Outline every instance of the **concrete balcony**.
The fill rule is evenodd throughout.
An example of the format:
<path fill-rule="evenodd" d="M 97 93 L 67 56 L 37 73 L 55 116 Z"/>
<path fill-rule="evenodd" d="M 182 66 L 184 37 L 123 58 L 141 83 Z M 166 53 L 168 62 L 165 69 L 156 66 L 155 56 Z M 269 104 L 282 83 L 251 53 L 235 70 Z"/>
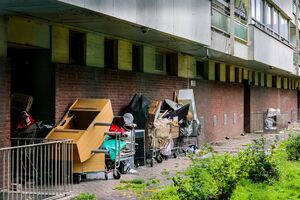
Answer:
<path fill-rule="evenodd" d="M 249 48 L 248 53 L 249 51 L 249 60 L 256 61 L 256 62 L 265 64 L 275 68 L 289 72 L 294 74 L 295 70 L 293 60 L 293 47 L 287 43 L 275 37 L 254 25 L 249 25 L 249 35 L 250 41 Z"/>
<path fill-rule="evenodd" d="M 209 46 L 211 41 L 210 39 L 211 17 L 211 2 L 208 0 L 164 0 L 141 0 L 137 1 L 127 0 L 113 0 L 109 1 L 105 0 L 86 0 L 82 1 L 68 0 L 58 0 L 61 2 L 74 6 L 79 7 L 109 16 L 111 16 L 119 20 L 127 21 L 136 25 L 143 26 L 165 33 L 205 45 Z"/>

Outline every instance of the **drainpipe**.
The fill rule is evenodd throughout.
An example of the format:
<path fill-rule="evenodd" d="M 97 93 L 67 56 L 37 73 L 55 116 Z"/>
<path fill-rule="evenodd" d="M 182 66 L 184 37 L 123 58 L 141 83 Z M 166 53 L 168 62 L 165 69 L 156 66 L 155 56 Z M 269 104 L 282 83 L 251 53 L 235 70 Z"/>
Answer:
<path fill-rule="evenodd" d="M 235 8 L 234 4 L 234 0 L 230 0 L 230 55 L 234 56 L 234 49 L 235 33 L 235 29 L 234 14 Z"/>
<path fill-rule="evenodd" d="M 298 22 L 299 16 L 299 12 L 298 8 L 299 4 L 299 0 L 296 0 L 296 15 L 295 19 L 296 29 L 296 56 L 297 60 L 296 67 L 296 72 L 298 76 L 299 74 L 299 27 Z"/>

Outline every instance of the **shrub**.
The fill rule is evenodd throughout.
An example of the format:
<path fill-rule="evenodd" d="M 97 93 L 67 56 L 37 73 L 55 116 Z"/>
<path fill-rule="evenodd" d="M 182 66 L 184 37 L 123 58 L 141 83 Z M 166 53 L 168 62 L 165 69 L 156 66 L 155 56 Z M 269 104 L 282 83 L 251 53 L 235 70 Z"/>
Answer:
<path fill-rule="evenodd" d="M 300 158 L 300 135 L 289 135 L 289 138 L 286 143 L 286 151 L 288 156 L 288 160 L 298 161 Z"/>
<path fill-rule="evenodd" d="M 73 200 L 96 200 L 97 199 L 95 194 L 87 193 L 80 193 L 79 195 L 72 199 Z"/>
<path fill-rule="evenodd" d="M 239 167 L 238 163 L 237 158 L 226 154 L 221 156 L 203 159 L 193 159 L 193 163 L 186 173 L 187 178 L 177 177 L 173 178 L 174 184 L 178 189 L 177 189 L 180 199 L 185 199 L 189 200 L 198 199 L 229 199 L 238 182 L 240 178 L 237 172 Z"/>
<path fill-rule="evenodd" d="M 253 144 L 236 156 L 232 156 L 228 154 L 217 156 L 213 155 L 212 157 L 202 159 L 191 157 L 192 161 L 192 165 L 187 169 L 185 177 L 179 176 L 174 177 L 173 180 L 174 184 L 177 189 L 178 195 L 180 199 L 192 200 L 197 199 L 201 200 L 208 199 L 229 199 L 236 187 L 239 181 L 244 178 L 248 178 L 253 182 L 265 182 L 269 183 L 279 178 L 277 167 L 271 160 L 271 154 L 265 152 L 265 139 L 262 138 L 258 140 L 254 140 Z"/>
<path fill-rule="evenodd" d="M 254 140 L 253 144 L 244 151 L 239 154 L 239 158 L 243 161 L 241 164 L 241 173 L 244 173 L 248 178 L 254 182 L 266 182 L 270 183 L 274 180 L 278 180 L 279 176 L 279 173 L 277 167 L 273 161 L 272 163 L 271 155 L 272 157 L 272 152 L 268 153 L 266 152 L 265 147 L 265 139 L 263 138 L 258 139 L 260 140 Z"/>

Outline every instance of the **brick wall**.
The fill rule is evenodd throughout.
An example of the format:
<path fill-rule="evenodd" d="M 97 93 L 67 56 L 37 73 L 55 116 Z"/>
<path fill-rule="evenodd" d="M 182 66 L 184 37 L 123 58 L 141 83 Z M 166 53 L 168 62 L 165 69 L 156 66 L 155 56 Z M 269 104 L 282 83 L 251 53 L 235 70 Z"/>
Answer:
<path fill-rule="evenodd" d="M 268 108 L 279 108 L 283 113 L 287 113 L 290 118 L 291 111 L 297 109 L 297 107 L 298 95 L 297 90 L 289 90 L 273 88 L 267 88 L 251 86 L 251 99 L 250 112 L 263 112 L 267 111 Z"/>
<path fill-rule="evenodd" d="M 3 147 L 9 146 L 9 142 L 7 138 L 10 134 L 10 71 L 5 59 L 1 58 L 0 59 L 0 148 Z"/>
<path fill-rule="evenodd" d="M 123 107 L 127 106 L 134 94 L 139 93 L 143 94 L 152 99 L 161 100 L 167 98 L 172 99 L 174 91 L 187 87 L 188 79 L 171 76 L 160 75 L 123 71 L 117 71 L 99 68 L 65 65 L 63 64 L 56 64 L 56 94 L 55 105 L 56 113 L 55 118 L 57 123 L 61 119 L 64 113 L 76 98 L 111 98 L 114 114 L 119 114 Z M 197 83 L 197 87 L 193 88 L 195 95 L 198 117 L 204 116 L 204 127 L 202 141 L 210 141 L 223 139 L 226 137 L 238 137 L 243 130 L 243 86 L 235 84 L 220 83 L 212 81 L 198 81 Z M 213 115 L 216 115 L 217 121 L 215 128 L 213 125 Z M 224 114 L 227 113 L 227 124 L 224 126 Z M 236 114 L 236 124 L 233 123 L 233 118 L 235 112 Z"/>
<path fill-rule="evenodd" d="M 198 118 L 204 117 L 204 127 L 203 131 L 205 133 L 201 139 L 205 141 L 214 141 L 223 139 L 226 137 L 232 138 L 240 136 L 243 131 L 243 125 L 244 121 L 243 116 L 244 103 L 243 96 L 243 86 L 240 84 L 235 84 L 223 83 L 212 81 L 197 81 L 197 86 L 198 87 L 194 88 L 195 97 L 197 100 L 197 106 Z M 215 123 L 214 123 L 214 115 L 215 117 Z"/>

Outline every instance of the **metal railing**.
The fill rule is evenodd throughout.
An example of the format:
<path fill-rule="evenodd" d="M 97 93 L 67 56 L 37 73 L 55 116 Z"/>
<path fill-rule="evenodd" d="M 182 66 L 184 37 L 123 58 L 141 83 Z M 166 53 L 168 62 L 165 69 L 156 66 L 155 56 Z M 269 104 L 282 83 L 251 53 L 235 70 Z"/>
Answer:
<path fill-rule="evenodd" d="M 213 28 L 224 33 L 228 35 L 230 34 L 230 18 L 229 13 L 228 13 L 224 10 L 220 9 L 214 4 L 213 3 L 212 12 L 212 17 L 211 21 L 212 25 Z M 235 31 L 234 32 L 235 38 L 236 38 L 244 42 L 247 42 L 248 40 L 248 27 L 247 22 L 237 18 L 235 18 L 235 22 L 234 27 Z"/>
<path fill-rule="evenodd" d="M 265 123 L 266 116 L 266 112 L 252 112 L 250 118 L 250 132 L 258 132 L 262 133 L 266 131 L 266 121 Z M 275 126 L 277 131 L 278 130 L 286 128 L 288 125 L 289 120 L 290 122 L 290 117 L 288 113 L 279 113 L 281 114 L 277 114 L 274 118 L 274 128 Z"/>
<path fill-rule="evenodd" d="M 262 112 L 252 112 L 250 116 L 250 132 L 264 132 L 264 113 Z"/>
<path fill-rule="evenodd" d="M 56 140 L 34 139 L 25 139 L 17 138 L 15 139 L 11 139 L 11 143 L 12 147 L 2 148 L 0 150 L 0 163 L 1 167 L 0 176 L 0 200 L 16 200 L 14 199 L 23 200 L 33 200 L 54 199 L 69 195 L 72 190 L 73 160 L 73 147 L 72 140 Z"/>

